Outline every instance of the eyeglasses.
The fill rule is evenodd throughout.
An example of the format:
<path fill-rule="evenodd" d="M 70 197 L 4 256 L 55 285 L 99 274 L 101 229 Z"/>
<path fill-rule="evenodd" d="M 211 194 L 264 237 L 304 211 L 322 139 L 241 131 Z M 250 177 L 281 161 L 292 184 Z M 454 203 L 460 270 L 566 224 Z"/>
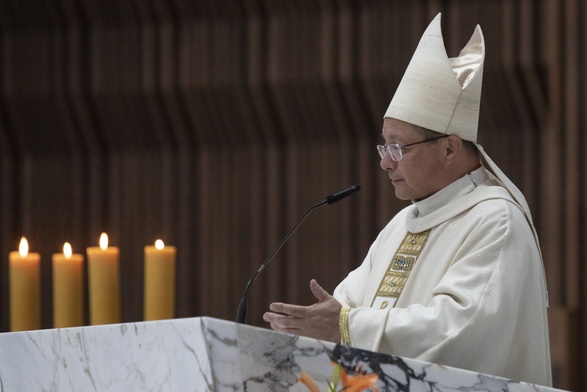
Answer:
<path fill-rule="evenodd" d="M 423 140 L 418 142 L 406 144 L 406 145 L 397 144 L 377 145 L 377 149 L 382 160 L 385 158 L 385 153 L 388 153 L 392 160 L 396 161 L 400 161 L 403 157 L 403 150 L 404 148 L 431 141 L 450 136 L 445 134 L 440 136 L 435 137 Z"/>

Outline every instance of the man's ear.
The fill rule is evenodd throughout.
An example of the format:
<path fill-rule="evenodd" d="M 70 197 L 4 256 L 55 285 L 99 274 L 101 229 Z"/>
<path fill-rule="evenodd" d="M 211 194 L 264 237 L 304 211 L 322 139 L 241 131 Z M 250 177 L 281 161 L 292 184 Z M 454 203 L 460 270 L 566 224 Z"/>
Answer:
<path fill-rule="evenodd" d="M 458 154 L 463 148 L 463 142 L 459 137 L 454 135 L 451 135 L 446 138 L 447 141 L 446 146 L 446 157 L 451 160 L 456 158 Z"/>

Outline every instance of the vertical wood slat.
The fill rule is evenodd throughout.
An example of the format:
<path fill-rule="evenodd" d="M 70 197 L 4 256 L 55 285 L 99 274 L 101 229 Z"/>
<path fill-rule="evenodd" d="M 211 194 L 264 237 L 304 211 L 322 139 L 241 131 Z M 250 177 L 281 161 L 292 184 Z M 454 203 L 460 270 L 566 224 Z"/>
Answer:
<path fill-rule="evenodd" d="M 564 217 L 565 228 L 564 233 L 565 245 L 564 256 L 567 261 L 565 268 L 565 274 L 562 278 L 565 283 L 567 296 L 565 304 L 573 308 L 579 307 L 581 301 L 580 296 L 580 282 L 574 278 L 582 265 L 579 248 L 582 241 L 573 234 L 580 232 L 581 217 L 579 204 L 581 183 L 585 178 L 585 171 L 580 169 L 580 155 L 585 152 L 580 149 L 579 128 L 579 74 L 574 71 L 580 67 L 578 57 L 585 54 L 579 52 L 580 48 L 575 42 L 578 35 L 580 20 L 575 16 L 579 15 L 579 1 L 571 1 L 566 3 L 564 14 L 565 23 L 564 27 L 563 48 L 569 48 L 565 50 L 565 60 L 562 65 L 561 74 L 566 75 L 561 84 L 564 106 L 562 115 L 563 119 L 564 138 L 559 142 L 564 152 L 563 170 L 564 176 L 563 201 L 565 206 Z"/>
<path fill-rule="evenodd" d="M 584 261 L 587 257 L 587 241 L 584 240 L 587 235 L 587 228 L 583 222 L 577 236 L 582 245 L 580 258 L 581 262 L 579 268 L 576 272 L 578 276 L 582 277 L 580 306 L 577 310 L 578 325 L 585 331 L 587 324 L 587 267 Z M 580 98 L 582 105 L 578 121 L 580 129 L 585 129 L 587 120 L 587 82 L 587 78 L 582 70 L 587 69 L 587 61 L 584 56 L 580 56 L 580 60 L 578 69 L 581 89 Z M 587 356 L 587 337 L 585 333 L 578 332 L 578 347 L 582 347 L 583 349 L 578 358 L 585 363 Z M 582 376 L 575 385 L 578 388 L 587 388 L 587 369 L 577 365 L 573 370 Z M 587 185 L 585 181 L 581 181 L 581 204 L 580 213 L 583 217 L 587 212 Z M 577 16 L 583 21 L 587 21 L 587 6 L 582 2 Z M 581 53 L 587 53 L 587 39 L 578 39 L 577 49 Z M 587 161 L 584 154 L 582 154 L 581 162 L 582 178 L 587 174 Z M 581 140 L 582 151 L 587 151 L 587 138 L 583 132 Z M 580 37 L 585 37 L 587 30 L 584 22 L 579 25 Z"/>
<path fill-rule="evenodd" d="M 562 55 L 559 40 L 560 36 L 556 34 L 550 34 L 545 36 L 543 55 L 545 59 L 550 65 L 547 76 L 549 89 L 549 113 L 542 131 L 540 149 L 549 160 L 540 164 L 541 177 L 544 182 L 540 198 L 539 218 L 540 222 L 539 233 L 541 237 L 543 255 L 546 264 L 547 280 L 552 301 L 556 303 L 565 303 L 566 297 L 563 275 L 564 268 L 557 267 L 556 264 L 550 265 L 549 260 L 558 260 L 563 253 L 562 243 L 563 225 L 561 218 L 563 214 L 563 208 L 561 190 L 563 189 L 560 172 L 563 158 L 560 149 L 562 122 L 562 93 L 558 87 L 560 82 Z M 558 31 L 562 29 L 557 1 L 549 1 L 545 3 L 543 25 L 550 31 Z"/>

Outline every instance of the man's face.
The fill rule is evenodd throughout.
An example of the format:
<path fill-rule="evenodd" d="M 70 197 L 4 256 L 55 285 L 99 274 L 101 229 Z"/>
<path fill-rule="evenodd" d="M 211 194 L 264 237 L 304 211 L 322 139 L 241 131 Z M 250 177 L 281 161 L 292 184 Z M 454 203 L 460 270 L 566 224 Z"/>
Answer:
<path fill-rule="evenodd" d="M 393 161 L 387 152 L 380 163 L 383 170 L 387 171 L 395 190 L 396 197 L 402 200 L 421 200 L 433 194 L 442 189 L 443 180 L 439 177 L 444 168 L 444 158 L 446 155 L 445 138 L 408 147 L 403 150 L 403 158 L 399 161 Z M 404 145 L 421 141 L 425 139 L 421 130 L 413 125 L 396 119 L 384 118 L 382 134 L 385 145 L 395 143 Z"/>

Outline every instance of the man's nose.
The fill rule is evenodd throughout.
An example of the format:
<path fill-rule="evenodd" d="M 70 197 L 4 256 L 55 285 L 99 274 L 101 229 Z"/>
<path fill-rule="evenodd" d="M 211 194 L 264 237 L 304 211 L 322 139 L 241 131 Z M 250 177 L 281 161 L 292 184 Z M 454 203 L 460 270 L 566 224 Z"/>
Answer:
<path fill-rule="evenodd" d="M 386 171 L 389 170 L 395 170 L 397 166 L 397 162 L 392 159 L 390 155 L 387 152 L 381 160 L 380 163 L 381 168 Z"/>

